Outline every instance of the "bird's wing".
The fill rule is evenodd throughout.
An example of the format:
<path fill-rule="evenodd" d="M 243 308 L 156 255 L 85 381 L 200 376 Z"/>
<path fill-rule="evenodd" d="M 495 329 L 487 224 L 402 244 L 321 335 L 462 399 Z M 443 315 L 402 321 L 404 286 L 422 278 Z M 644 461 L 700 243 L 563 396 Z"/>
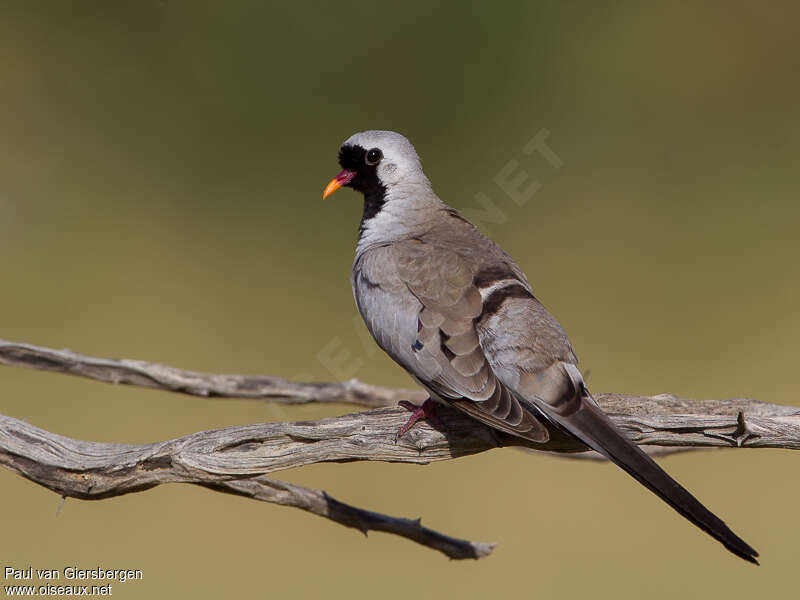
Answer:
<path fill-rule="evenodd" d="M 518 398 L 496 377 L 481 347 L 476 326 L 485 308 L 483 293 L 501 277 L 519 281 L 520 274 L 507 265 L 499 264 L 481 269 L 473 260 L 457 251 L 416 239 L 393 243 L 390 258 L 401 281 L 417 301 L 415 320 L 416 335 L 411 346 L 411 356 L 401 362 L 424 385 L 435 394 L 476 419 L 504 432 L 537 442 L 545 442 L 550 438 L 547 428 L 541 423 L 535 411 L 523 409 Z M 565 353 L 572 355 L 566 341 Z"/>
<path fill-rule="evenodd" d="M 554 423 L 622 468 L 690 521 L 719 541 L 734 554 L 757 564 L 758 553 L 734 533 L 717 517 L 663 470 L 645 453 L 622 433 L 599 408 L 590 395 L 576 366 L 569 361 L 558 360 L 543 368 L 528 368 L 531 354 L 537 354 L 543 338 L 548 338 L 556 333 L 540 318 L 541 304 L 521 292 L 517 296 L 501 294 L 485 298 L 483 312 L 476 324 L 478 338 L 487 361 L 500 381 L 519 398 L 523 407 L 532 406 Z"/>

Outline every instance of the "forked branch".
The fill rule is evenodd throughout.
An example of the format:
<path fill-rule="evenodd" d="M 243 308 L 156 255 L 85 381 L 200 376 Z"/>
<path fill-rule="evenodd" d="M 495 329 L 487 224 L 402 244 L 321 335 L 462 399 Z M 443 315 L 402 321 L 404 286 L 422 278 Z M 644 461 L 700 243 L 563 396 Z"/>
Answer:
<path fill-rule="evenodd" d="M 0 340 L 0 364 L 68 373 L 102 381 L 141 386 L 201 396 L 242 397 L 288 403 L 333 402 L 380 408 L 311 422 L 257 424 L 206 431 L 171 440 L 136 446 L 75 440 L 46 431 L 12 417 L 0 415 L 0 463 L 31 480 L 62 495 L 83 499 L 100 499 L 148 489 L 163 483 L 190 483 L 269 502 L 297 507 L 362 531 L 377 530 L 399 535 L 440 551 L 452 558 L 478 558 L 490 554 L 493 545 L 452 538 L 423 527 L 418 521 L 391 517 L 345 505 L 324 493 L 265 478 L 266 474 L 319 462 L 381 461 L 424 464 L 482 452 L 503 445 L 518 445 L 541 451 L 557 452 L 564 456 L 585 456 L 586 447 L 554 430 L 550 442 L 536 445 L 498 434 L 455 411 L 441 410 L 442 430 L 421 423 L 398 441 L 393 437 L 409 413 L 394 405 L 400 400 L 421 401 L 425 396 L 420 392 L 374 387 L 357 381 L 316 384 L 293 383 L 274 377 L 197 373 L 141 361 L 105 359 Z M 668 395 L 648 397 L 604 393 L 596 398 L 599 404 L 636 443 L 675 448 L 748 447 L 800 449 L 800 408 L 745 399 L 691 401 Z"/>

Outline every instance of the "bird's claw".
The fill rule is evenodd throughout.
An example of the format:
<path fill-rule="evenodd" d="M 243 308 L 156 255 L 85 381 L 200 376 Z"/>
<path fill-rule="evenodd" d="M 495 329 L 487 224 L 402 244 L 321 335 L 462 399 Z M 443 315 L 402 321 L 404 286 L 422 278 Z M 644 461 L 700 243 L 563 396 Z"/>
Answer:
<path fill-rule="evenodd" d="M 408 401 L 401 401 L 397 404 L 408 410 L 412 413 L 407 421 L 398 431 L 395 437 L 395 441 L 399 440 L 402 436 L 414 426 L 419 420 L 424 419 L 428 421 L 436 428 L 441 428 L 441 422 L 436 413 L 436 404 L 431 398 L 427 398 L 420 406 L 418 406 Z"/>

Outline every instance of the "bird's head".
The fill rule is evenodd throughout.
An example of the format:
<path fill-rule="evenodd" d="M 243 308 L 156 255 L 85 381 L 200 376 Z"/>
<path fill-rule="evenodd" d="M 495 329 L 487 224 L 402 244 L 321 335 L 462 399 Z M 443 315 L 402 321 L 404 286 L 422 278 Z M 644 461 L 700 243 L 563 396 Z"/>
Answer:
<path fill-rule="evenodd" d="M 395 132 L 374 130 L 354 134 L 341 145 L 339 153 L 339 161 L 342 171 L 328 184 L 323 193 L 324 199 L 341 187 L 350 187 L 363 193 L 368 198 L 378 198 L 382 201 L 387 192 L 398 186 L 407 186 L 430 185 L 422 170 L 421 162 L 412 144 L 403 136 Z"/>

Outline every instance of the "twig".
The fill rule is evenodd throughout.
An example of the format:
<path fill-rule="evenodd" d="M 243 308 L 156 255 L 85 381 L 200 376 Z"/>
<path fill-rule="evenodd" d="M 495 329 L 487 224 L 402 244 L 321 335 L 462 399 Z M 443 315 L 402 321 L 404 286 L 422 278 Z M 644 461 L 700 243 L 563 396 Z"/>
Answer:
<path fill-rule="evenodd" d="M 420 519 L 409 519 L 393 517 L 357 508 L 334 499 L 326 493 L 263 477 L 241 480 L 235 480 L 203 485 L 217 491 L 232 493 L 267 502 L 298 508 L 360 531 L 366 536 L 369 531 L 380 531 L 400 536 L 439 551 L 452 559 L 482 558 L 489 555 L 494 548 L 494 544 L 464 540 L 450 537 L 423 526 Z"/>

